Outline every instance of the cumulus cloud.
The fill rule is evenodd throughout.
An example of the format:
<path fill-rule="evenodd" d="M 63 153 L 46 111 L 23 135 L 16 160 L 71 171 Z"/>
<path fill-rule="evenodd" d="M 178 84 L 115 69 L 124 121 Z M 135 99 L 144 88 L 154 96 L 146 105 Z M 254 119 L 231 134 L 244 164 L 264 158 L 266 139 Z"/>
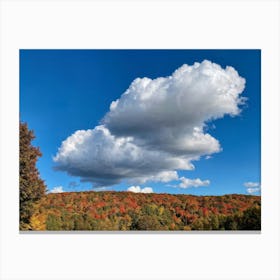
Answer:
<path fill-rule="evenodd" d="M 64 192 L 63 187 L 61 186 L 56 186 L 58 187 L 54 187 L 52 190 L 51 189 L 49 193 L 60 193 Z"/>
<path fill-rule="evenodd" d="M 206 122 L 215 119 L 223 117 L 225 114 L 238 115 L 240 111 L 239 105 L 245 100 L 239 96 L 244 88 L 245 82 L 231 66 L 223 69 L 218 65 L 209 61 L 204 61 L 201 63 L 196 63 L 192 66 L 184 65 L 176 70 L 171 76 L 163 78 L 158 78 L 153 80 L 148 78 L 138 78 L 134 80 L 130 86 L 122 96 L 111 104 L 110 110 L 104 117 L 103 122 L 112 134 L 120 136 L 131 136 L 135 137 L 135 142 L 140 145 L 159 148 L 166 151 L 183 153 L 185 155 L 198 155 L 216 152 L 220 150 L 219 142 L 210 135 L 203 132 Z"/>
<path fill-rule="evenodd" d="M 250 194 L 254 194 L 259 192 L 260 190 L 260 188 L 249 188 L 251 187 L 247 188 L 247 192 Z"/>
<path fill-rule="evenodd" d="M 132 186 L 128 188 L 127 191 L 128 191 L 136 193 L 153 193 L 153 189 L 149 187 L 145 187 L 141 189 L 141 187 L 139 186 Z"/>
<path fill-rule="evenodd" d="M 183 188 L 198 187 L 207 186 L 211 183 L 209 182 L 211 181 L 207 180 L 202 181 L 202 180 L 198 178 L 194 179 L 184 178 L 186 177 L 182 177 L 180 178 L 181 182 L 178 186 L 179 188 Z"/>
<path fill-rule="evenodd" d="M 252 187 L 259 187 L 260 185 L 260 183 L 258 182 L 246 182 L 245 181 L 244 186 L 249 188 Z"/>
<path fill-rule="evenodd" d="M 54 159 L 57 170 L 65 171 L 70 175 L 80 177 L 82 181 L 92 182 L 96 186 L 107 186 L 117 184 L 124 180 L 134 184 L 142 184 L 148 181 L 159 181 L 166 182 L 178 179 L 177 170 L 194 170 L 193 162 L 201 158 L 222 151 L 219 141 L 205 131 L 209 122 L 227 115 L 236 116 L 241 112 L 240 105 L 244 104 L 244 98 L 240 96 L 245 86 L 245 80 L 231 67 L 224 68 L 207 60 L 190 66 L 184 65 L 176 70 L 171 76 L 154 79 L 144 78 L 136 78 L 119 99 L 112 102 L 109 110 L 105 115 L 100 124 L 93 129 L 76 131 L 62 143 Z"/>
<path fill-rule="evenodd" d="M 133 180 L 135 182 L 144 183 L 149 180 L 166 182 L 178 178 L 177 172 L 172 170 L 167 170 L 171 167 L 176 167 L 173 169 L 191 169 L 193 168 L 189 161 L 173 155 L 154 150 L 147 150 L 136 145 L 131 139 L 122 137 L 114 137 L 105 126 L 101 125 L 94 128 L 95 129 L 85 131 L 79 130 L 65 140 L 62 144 L 57 155 L 54 160 L 60 164 L 55 168 L 67 171 L 70 175 L 82 177 L 82 181 L 94 182 L 98 185 L 110 185 L 118 183 L 125 178 L 129 181 Z"/>

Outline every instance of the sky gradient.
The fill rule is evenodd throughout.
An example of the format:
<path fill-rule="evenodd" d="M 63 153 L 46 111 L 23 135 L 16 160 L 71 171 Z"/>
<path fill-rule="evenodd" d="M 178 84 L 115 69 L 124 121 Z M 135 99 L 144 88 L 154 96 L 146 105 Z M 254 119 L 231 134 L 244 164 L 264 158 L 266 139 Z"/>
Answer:
<path fill-rule="evenodd" d="M 124 134 L 134 133 L 135 138 L 144 142 L 145 150 L 154 150 L 151 143 L 147 143 L 147 139 L 153 139 L 158 146 L 158 140 L 149 134 L 146 138 L 139 131 L 133 132 L 127 128 L 130 121 L 135 128 L 134 118 L 138 112 L 136 107 L 138 103 L 127 99 L 126 104 L 130 102 L 134 106 L 132 112 L 124 111 L 128 116 L 121 127 L 121 114 L 108 115 L 112 101 L 119 99 L 135 79 L 146 77 L 152 79 L 171 76 L 174 71 L 185 64 L 192 66 L 195 62 L 210 61 L 223 67 L 230 66 L 237 71 L 239 76 L 246 80 L 245 87 L 241 95 L 246 98 L 245 104 L 239 106 L 241 112 L 232 117 L 228 114 L 212 121 L 207 121 L 207 127 L 205 131 L 218 141 L 221 149 L 208 157 L 203 155 L 191 162 L 195 166 L 194 170 L 178 170 L 173 165 L 171 169 L 177 171 L 178 176 L 175 180 L 156 182 L 149 180 L 143 183 L 122 181 L 112 186 L 105 186 L 109 190 L 125 190 L 138 191 L 142 189 L 162 193 L 179 193 L 201 195 L 218 195 L 230 193 L 250 193 L 259 194 L 260 174 L 260 66 L 261 52 L 257 50 L 20 50 L 20 117 L 21 121 L 27 122 L 30 129 L 34 130 L 36 138 L 33 142 L 34 146 L 39 146 L 43 155 L 39 160 L 37 165 L 41 175 L 49 190 L 64 191 L 77 191 L 93 189 L 92 182 L 80 182 L 80 176 L 70 176 L 65 172 L 53 169 L 56 165 L 53 159 L 57 154 L 64 140 L 79 130 L 92 130 L 105 119 L 106 126 L 120 137 Z M 63 161 L 63 168 L 77 172 L 67 161 L 67 166 Z M 146 120 L 147 126 L 154 123 L 148 114 Z M 213 100 L 210 95 L 209 100 L 205 99 L 205 104 L 210 104 Z M 192 115 L 196 115 L 198 108 L 193 111 Z M 171 105 L 172 98 L 165 103 Z M 175 82 L 171 86 L 175 88 L 178 86 Z M 86 157 L 82 157 L 81 161 L 86 162 Z M 92 139 L 96 140 L 97 136 L 91 135 Z M 211 116 L 217 114 L 211 110 Z M 130 97 L 135 93 L 130 90 Z M 181 137 L 188 136 L 188 131 Z M 172 150 L 172 155 L 179 152 Z M 159 126 L 166 123 L 162 121 Z M 183 123 L 188 123 L 188 118 Z M 159 86 L 154 83 L 155 88 Z"/>

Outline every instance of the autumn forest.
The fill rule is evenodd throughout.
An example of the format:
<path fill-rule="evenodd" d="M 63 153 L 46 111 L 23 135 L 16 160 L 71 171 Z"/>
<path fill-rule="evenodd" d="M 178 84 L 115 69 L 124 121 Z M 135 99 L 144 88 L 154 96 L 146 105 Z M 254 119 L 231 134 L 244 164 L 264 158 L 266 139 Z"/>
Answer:
<path fill-rule="evenodd" d="M 28 129 L 27 124 L 20 122 L 20 230 L 50 231 L 68 231 L 77 230 L 100 231 L 141 231 L 145 230 L 156 231 L 179 231 L 202 230 L 261 230 L 261 197 L 252 195 L 231 194 L 220 196 L 199 196 L 180 194 L 150 193 L 141 193 L 106 191 L 99 192 L 95 191 L 54 193 L 47 193 L 47 189 L 36 167 L 36 161 L 41 155 L 39 148 L 33 147 L 31 143 L 35 136 L 33 132 Z"/>

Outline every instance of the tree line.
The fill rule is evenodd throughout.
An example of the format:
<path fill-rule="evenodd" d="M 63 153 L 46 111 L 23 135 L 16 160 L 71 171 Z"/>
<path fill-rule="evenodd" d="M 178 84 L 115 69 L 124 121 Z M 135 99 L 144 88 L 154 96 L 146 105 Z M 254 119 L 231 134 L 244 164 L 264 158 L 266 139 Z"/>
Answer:
<path fill-rule="evenodd" d="M 31 227 L 35 230 L 110 230 L 118 231 L 121 230 L 157 230 L 161 231 L 168 230 L 261 230 L 261 215 L 260 198 L 257 196 L 235 195 L 213 196 L 197 196 L 165 194 L 148 194 L 125 192 L 92 192 L 74 192 L 54 194 L 47 194 L 36 206 L 36 210 L 31 219 Z"/>

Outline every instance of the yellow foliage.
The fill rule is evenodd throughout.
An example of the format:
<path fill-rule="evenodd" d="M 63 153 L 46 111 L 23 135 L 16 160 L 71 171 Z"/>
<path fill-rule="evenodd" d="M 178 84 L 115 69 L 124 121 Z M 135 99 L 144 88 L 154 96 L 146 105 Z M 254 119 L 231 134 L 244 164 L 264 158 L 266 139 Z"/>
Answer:
<path fill-rule="evenodd" d="M 35 214 L 31 217 L 30 222 L 32 230 L 46 230 L 46 215 L 44 214 Z"/>
<path fill-rule="evenodd" d="M 184 230 L 188 231 L 192 229 L 191 228 L 190 226 L 184 226 Z"/>
<path fill-rule="evenodd" d="M 160 206 L 159 211 L 159 215 L 162 215 L 164 212 L 164 207 L 162 206 Z"/>

